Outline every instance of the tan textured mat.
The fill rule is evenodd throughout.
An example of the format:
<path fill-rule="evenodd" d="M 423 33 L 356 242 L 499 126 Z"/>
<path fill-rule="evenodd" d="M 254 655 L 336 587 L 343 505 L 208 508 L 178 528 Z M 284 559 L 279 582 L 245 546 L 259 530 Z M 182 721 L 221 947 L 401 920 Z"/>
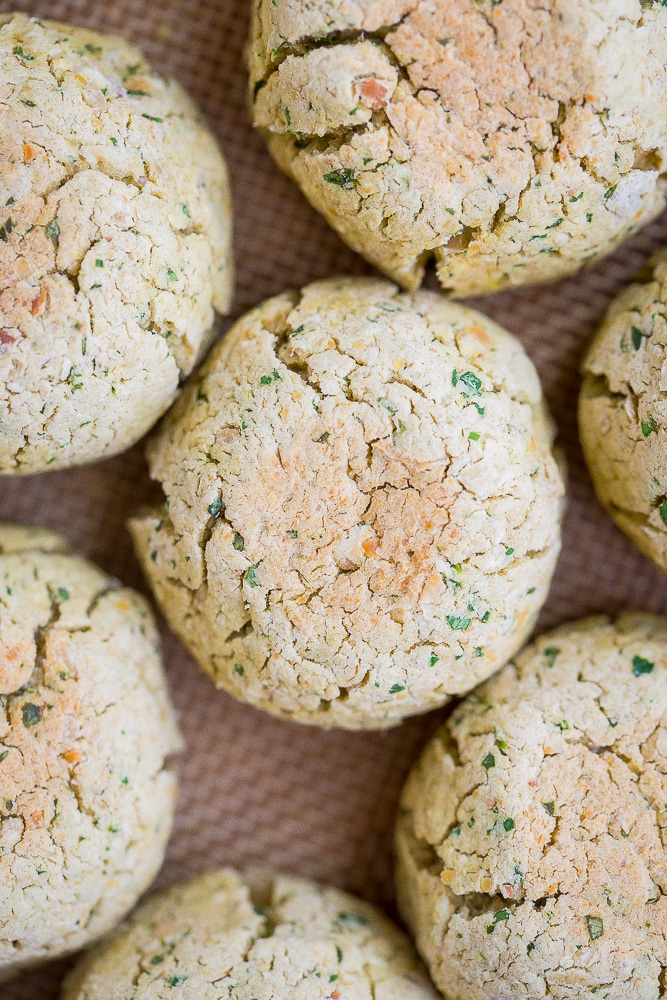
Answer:
<path fill-rule="evenodd" d="M 437 715 L 415 720 L 388 734 L 327 733 L 279 723 L 216 692 L 178 642 L 163 629 L 165 659 L 188 748 L 181 758 L 182 788 L 176 825 L 159 885 L 220 863 L 280 868 L 336 884 L 381 904 L 391 905 L 391 830 L 398 791 L 412 759 L 437 722 Z M 220 139 L 231 169 L 235 202 L 237 281 L 235 316 L 269 295 L 334 272 L 363 273 L 366 266 L 344 246 L 271 163 L 260 138 L 252 133 L 245 111 L 245 77 L 242 54 L 249 0 L 161 0 L 153 4 L 131 0 L 36 0 L 32 3 L 0 1 L 0 13 L 16 9 L 125 35 L 141 45 L 158 70 L 178 76 L 200 103 Z M 542 625 L 550 625 L 590 611 L 634 607 L 667 613 L 667 580 L 630 546 L 595 502 L 576 439 L 577 364 L 585 342 L 612 295 L 667 236 L 665 216 L 602 265 L 556 287 L 502 295 L 477 304 L 520 336 L 538 367 L 570 462 L 570 493 L 563 554 Z M 124 523 L 128 514 L 152 495 L 140 447 L 121 457 L 89 468 L 25 479 L 0 479 L 0 519 L 50 527 L 66 534 L 77 547 L 127 583 L 143 586 Z M 50 965 L 0 988 L 0 1000 L 55 1000 L 65 965 Z"/>

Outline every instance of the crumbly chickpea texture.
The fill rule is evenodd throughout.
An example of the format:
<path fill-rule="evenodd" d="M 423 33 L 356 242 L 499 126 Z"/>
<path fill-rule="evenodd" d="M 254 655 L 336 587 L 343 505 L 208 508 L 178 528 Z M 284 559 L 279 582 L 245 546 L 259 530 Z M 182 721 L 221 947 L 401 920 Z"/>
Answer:
<path fill-rule="evenodd" d="M 403 790 L 397 830 L 397 883 L 400 907 L 436 983 L 449 1000 L 569 1000 L 592 996 L 613 1000 L 656 1000 L 664 996 L 667 938 L 667 620 L 633 611 L 613 621 L 603 615 L 566 625 L 536 640 L 497 676 L 464 699 L 426 749 Z"/>
<path fill-rule="evenodd" d="M 407 938 L 374 907 L 339 890 L 322 887 L 291 876 L 253 873 L 247 876 L 227 869 L 211 872 L 157 894 L 141 905 L 117 932 L 82 959 L 65 984 L 62 1000 L 160 1000 L 164 997 L 191 1000 L 330 1000 L 437 1000 L 438 996 Z"/>
<path fill-rule="evenodd" d="M 152 881 L 161 863 L 173 817 L 176 780 L 165 759 L 181 747 L 159 655 L 157 631 L 145 600 L 69 550 L 67 542 L 50 532 L 0 525 L 0 982 L 33 964 L 77 950 L 113 929 Z"/>
<path fill-rule="evenodd" d="M 553 433 L 535 370 L 518 341 L 485 317 L 431 292 L 401 293 L 395 285 L 376 279 L 329 279 L 274 298 L 239 320 L 173 409 L 149 445 L 150 472 L 164 490 L 165 506 L 136 516 L 130 525 L 143 566 L 169 623 L 219 685 L 241 699 L 283 717 L 324 727 L 381 728 L 441 705 L 494 673 L 522 646 L 544 601 L 559 551 L 563 480 L 552 451 Z"/>
<path fill-rule="evenodd" d="M 255 124 L 266 134 L 272 156 L 351 247 L 408 289 L 419 286 L 427 260 L 434 258 L 443 288 L 457 295 L 477 294 L 515 285 L 557 280 L 604 254 L 663 210 L 667 188 L 667 7 L 659 0 L 366 0 L 258 0 L 251 5 L 252 25 L 247 51 L 250 74 L 250 98 Z"/>
<path fill-rule="evenodd" d="M 20 14 L 0 14 L 0 474 L 30 473 L 89 462 L 125 450 L 145 434 L 174 400 L 179 385 L 211 343 L 215 310 L 226 312 L 231 298 L 230 211 L 226 168 L 215 140 L 181 86 L 153 72 L 138 50 L 121 39 Z"/>
<path fill-rule="evenodd" d="M 617 524 L 654 563 L 667 572 L 667 251 L 663 250 L 654 258 L 643 281 L 636 282 L 622 292 L 612 304 L 586 355 L 583 365 L 583 381 L 579 405 L 579 425 L 581 442 L 598 497 Z"/>

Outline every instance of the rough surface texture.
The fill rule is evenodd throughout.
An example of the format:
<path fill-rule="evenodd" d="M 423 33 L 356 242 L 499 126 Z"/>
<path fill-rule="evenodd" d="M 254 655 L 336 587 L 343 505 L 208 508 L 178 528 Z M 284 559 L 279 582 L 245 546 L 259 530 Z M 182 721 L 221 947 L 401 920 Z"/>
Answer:
<path fill-rule="evenodd" d="M 584 379 L 579 404 L 579 422 L 582 445 L 599 499 L 623 531 L 663 570 L 667 570 L 667 251 L 655 256 L 646 282 L 630 285 L 612 304 L 586 355 L 583 366 Z"/>
<path fill-rule="evenodd" d="M 467 691 L 505 663 L 525 639 L 546 596 L 559 548 L 563 483 L 552 453 L 552 429 L 534 367 L 517 341 L 486 318 L 430 292 L 404 294 L 384 280 L 331 279 L 271 300 L 238 321 L 148 447 L 151 475 L 162 484 L 167 506 L 131 522 L 141 560 L 169 623 L 222 688 L 273 713 L 326 727 L 379 728 L 446 702 L 451 695 Z"/>
<path fill-rule="evenodd" d="M 226 312 L 231 298 L 230 211 L 226 169 L 215 140 L 180 86 L 153 73 L 137 49 L 121 39 L 17 14 L 0 16 L 0 474 L 32 472 L 78 464 L 122 451 L 143 436 L 173 401 L 181 376 L 188 374 L 209 344 L 215 309 Z"/>
<path fill-rule="evenodd" d="M 407 288 L 419 285 L 427 258 L 435 257 L 442 287 L 457 294 L 476 294 L 511 285 L 556 280 L 606 252 L 665 206 L 667 158 L 667 10 L 662 2 L 631 0 L 455 0 L 445 3 L 417 0 L 257 0 L 248 47 L 254 120 L 267 134 L 272 155 L 350 245 Z"/>
<path fill-rule="evenodd" d="M 162 671 L 156 629 L 144 600 L 68 550 L 66 542 L 50 532 L 0 526 L 0 980 L 35 962 L 78 949 L 108 931 L 119 921 L 153 879 L 161 863 L 172 820 L 176 779 L 165 767 L 165 757 L 180 746 Z"/>
<path fill-rule="evenodd" d="M 154 1000 L 172 995 L 183 1000 L 216 1000 L 223 996 L 232 1000 L 409 1000 L 437 1000 L 437 994 L 406 937 L 375 908 L 343 892 L 287 876 L 253 873 L 244 877 L 229 869 L 209 873 L 155 896 L 142 905 L 113 937 L 83 959 L 66 984 L 62 1000 Z"/>
<path fill-rule="evenodd" d="M 494 679 L 467 698 L 427 748 L 404 788 L 397 838 L 399 901 L 435 980 L 449 1000 L 570 999 L 593 995 L 609 1000 L 657 1000 L 664 995 L 667 960 L 667 620 L 631 612 L 614 623 L 603 617 L 585 619 L 543 636 Z"/>

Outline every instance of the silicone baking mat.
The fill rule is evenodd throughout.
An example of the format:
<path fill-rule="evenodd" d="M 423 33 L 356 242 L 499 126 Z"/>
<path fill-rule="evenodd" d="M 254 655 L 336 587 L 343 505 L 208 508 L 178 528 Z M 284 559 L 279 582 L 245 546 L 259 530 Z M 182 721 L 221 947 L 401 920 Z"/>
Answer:
<path fill-rule="evenodd" d="M 164 656 L 187 747 L 180 760 L 181 790 L 175 827 L 158 886 L 218 864 L 260 865 L 330 882 L 392 909 L 391 840 L 397 797 L 410 764 L 441 717 L 437 713 L 411 721 L 386 734 L 328 733 L 278 722 L 219 693 L 163 625 Z M 234 316 L 273 294 L 333 273 L 365 273 L 369 268 L 342 243 L 273 164 L 246 116 L 243 51 L 250 0 L 160 0 L 153 4 L 136 0 L 39 0 L 31 3 L 0 1 L 0 13 L 16 9 L 127 36 L 140 45 L 158 70 L 177 76 L 199 102 L 219 138 L 231 170 L 234 199 L 237 279 Z M 667 613 L 665 579 L 623 537 L 595 501 L 576 436 L 577 369 L 584 345 L 613 295 L 667 237 L 666 215 L 603 263 L 559 285 L 481 299 L 475 304 L 520 337 L 536 364 L 569 461 L 570 480 L 563 553 L 540 628 L 589 612 L 634 607 Z M 124 523 L 129 514 L 153 495 L 140 446 L 119 458 L 82 469 L 27 478 L 0 478 L 0 520 L 47 526 L 65 534 L 79 549 L 126 583 L 145 589 Z M 66 964 L 55 962 L 0 988 L 1 1000 L 55 1000 Z"/>

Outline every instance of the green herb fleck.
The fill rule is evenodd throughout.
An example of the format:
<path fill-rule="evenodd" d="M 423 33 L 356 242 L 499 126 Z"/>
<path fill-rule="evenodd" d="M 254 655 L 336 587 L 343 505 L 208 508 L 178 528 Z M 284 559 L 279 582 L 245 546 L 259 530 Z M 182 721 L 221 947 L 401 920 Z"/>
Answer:
<path fill-rule="evenodd" d="M 429 665 L 431 667 L 435 666 L 435 665 L 439 660 L 439 655 L 434 652 L 432 652 L 430 656 Z"/>
<path fill-rule="evenodd" d="M 10 750 L 6 749 L 1 752 L 0 754 L 0 762 L 4 761 L 7 757 L 9 755 L 9 751 Z"/>
<path fill-rule="evenodd" d="M 595 916 L 590 916 L 586 915 L 585 919 L 589 936 L 591 941 L 595 941 L 602 937 L 604 932 L 604 926 L 602 918 Z"/>
<path fill-rule="evenodd" d="M 510 915 L 508 909 L 501 909 L 495 913 L 491 924 L 487 925 L 486 930 L 487 934 L 493 933 L 496 925 L 501 922 L 509 920 Z"/>
<path fill-rule="evenodd" d="M 618 183 L 607 189 L 604 195 L 604 199 L 607 200 L 613 196 L 618 187 Z"/>
<path fill-rule="evenodd" d="M 249 566 L 244 575 L 244 579 L 250 586 L 254 588 L 260 585 L 256 577 L 256 571 L 258 564 L 254 564 Z"/>
<path fill-rule="evenodd" d="M 559 720 L 555 721 L 554 725 L 562 732 L 569 730 L 570 728 L 568 721 L 564 719 Z"/>
<path fill-rule="evenodd" d="M 323 175 L 323 178 L 326 182 L 334 184 L 345 190 L 353 190 L 356 184 L 355 173 L 353 169 L 346 168 L 332 171 Z"/>
<path fill-rule="evenodd" d="M 482 763 L 482 767 L 488 771 L 496 765 L 495 756 L 490 751 L 483 760 Z"/>
<path fill-rule="evenodd" d="M 45 226 L 45 233 L 48 239 L 50 239 L 56 249 L 59 245 L 60 233 L 59 223 L 56 217 Z"/>
<path fill-rule="evenodd" d="M 36 57 L 32 55 L 28 55 L 24 50 L 22 45 L 20 44 L 15 46 L 13 51 L 17 55 L 22 59 L 28 61 L 34 61 Z"/>
<path fill-rule="evenodd" d="M 469 439 L 473 441 L 477 441 L 479 440 L 481 435 L 478 432 L 472 431 L 469 434 Z"/>
<path fill-rule="evenodd" d="M 23 723 L 26 728 L 32 727 L 41 721 L 41 711 L 40 707 L 32 703 L 25 703 L 22 707 L 22 715 Z"/>
<path fill-rule="evenodd" d="M 662 520 L 665 525 L 667 525 L 667 499 L 663 500 L 659 507 L 659 513 Z"/>
<path fill-rule="evenodd" d="M 243 551 L 245 547 L 244 537 L 239 534 L 235 532 L 232 540 L 233 548 L 238 551 Z"/>
<path fill-rule="evenodd" d="M 239 664 L 235 664 L 234 667 L 235 673 L 240 677 L 244 676 L 244 668 L 243 666 Z"/>
<path fill-rule="evenodd" d="M 167 268 L 166 272 L 168 277 L 171 281 L 178 281 L 178 276 L 171 268 Z"/>
<path fill-rule="evenodd" d="M 455 631 L 459 630 L 462 631 L 467 631 L 471 623 L 471 618 L 452 616 L 447 616 L 446 619 L 450 628 Z"/>
<path fill-rule="evenodd" d="M 389 690 L 389 694 L 396 694 L 406 689 L 405 686 L 395 682 Z"/>
<path fill-rule="evenodd" d="M 631 326 L 631 337 L 633 345 L 635 350 L 639 350 L 641 345 L 644 334 L 635 326 Z"/>
<path fill-rule="evenodd" d="M 508 818 L 503 822 L 503 826 L 506 832 L 512 831 L 515 827 L 515 823 L 512 818 Z"/>
<path fill-rule="evenodd" d="M 173 975 L 169 977 L 166 981 L 168 986 L 173 987 L 180 985 L 187 980 L 188 976 L 182 974 L 180 975 Z"/>
<path fill-rule="evenodd" d="M 644 437 L 648 437 L 652 432 L 657 432 L 660 426 L 655 419 L 650 413 L 647 421 L 641 421 L 641 427 L 642 433 Z"/>
<path fill-rule="evenodd" d="M 556 657 L 560 654 L 560 649 L 556 647 L 549 646 L 544 649 L 543 653 L 546 663 L 547 668 L 553 668 Z"/>
<path fill-rule="evenodd" d="M 644 674 L 650 674 L 654 669 L 655 664 L 652 662 L 635 654 L 632 663 L 634 677 L 638 677 Z"/>
<path fill-rule="evenodd" d="M 208 512 L 212 518 L 217 518 L 221 514 L 222 508 L 222 501 L 220 497 L 217 497 L 207 508 Z"/>
<path fill-rule="evenodd" d="M 69 600 L 70 596 L 70 592 L 64 587 L 58 587 L 58 594 L 62 600 Z"/>
<path fill-rule="evenodd" d="M 298 532 L 293 529 L 289 529 L 288 528 L 287 533 L 291 538 L 296 539 L 298 536 Z"/>
<path fill-rule="evenodd" d="M 555 802 L 551 799 L 550 801 L 542 802 L 542 805 L 548 815 L 553 817 L 555 813 Z"/>
<path fill-rule="evenodd" d="M 162 123 L 163 119 L 160 117 L 152 116 L 146 113 L 142 113 L 142 117 L 151 121 L 158 123 Z"/>

